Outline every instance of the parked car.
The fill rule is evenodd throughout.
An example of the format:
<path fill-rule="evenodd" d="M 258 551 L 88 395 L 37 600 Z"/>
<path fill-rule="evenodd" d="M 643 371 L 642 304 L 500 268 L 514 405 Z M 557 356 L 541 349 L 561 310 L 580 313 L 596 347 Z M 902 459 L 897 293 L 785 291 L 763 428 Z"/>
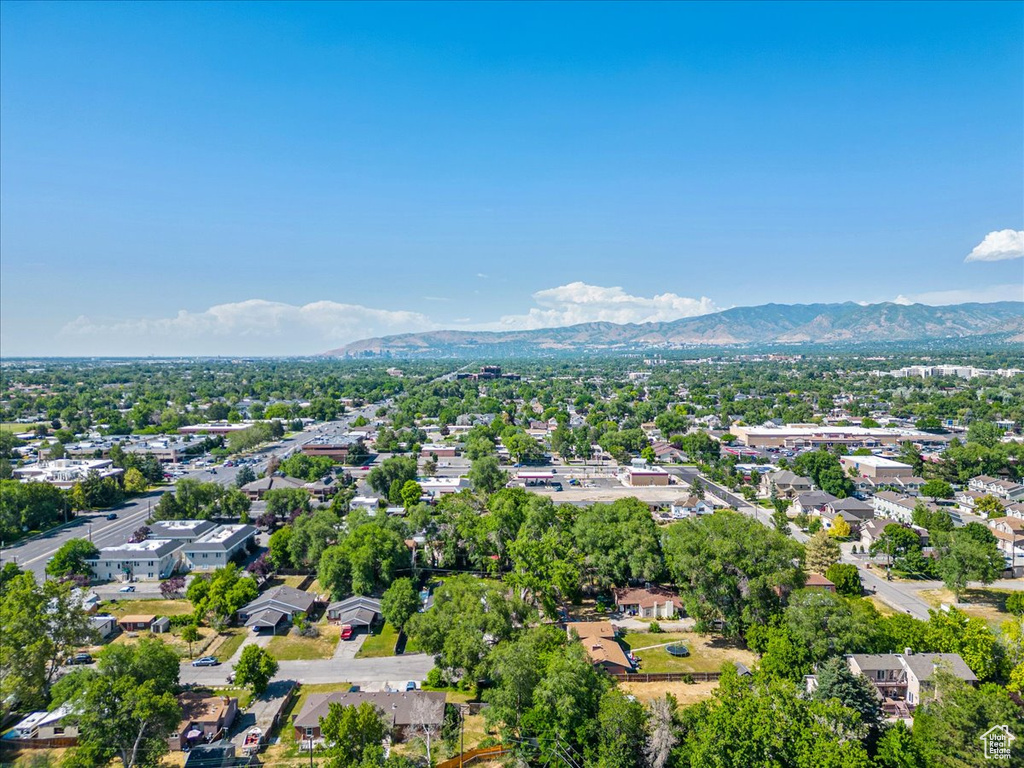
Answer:
<path fill-rule="evenodd" d="M 349 689 L 349 692 L 359 692 L 360 690 L 360 686 L 356 685 L 351 685 Z"/>
<path fill-rule="evenodd" d="M 69 661 L 70 664 L 89 664 L 93 663 L 93 657 L 88 652 L 78 652 Z"/>
<path fill-rule="evenodd" d="M 127 585 L 117 590 L 122 593 L 132 593 L 136 591 L 136 587 L 133 585 Z"/>
<path fill-rule="evenodd" d="M 353 637 L 354 631 L 352 626 L 345 624 L 341 628 L 340 636 L 342 640 L 349 640 Z"/>
<path fill-rule="evenodd" d="M 193 661 L 191 665 L 195 667 L 212 666 L 216 666 L 220 664 L 219 660 L 215 657 L 211 656 L 204 656 Z"/>
<path fill-rule="evenodd" d="M 106 515 L 106 519 L 109 520 L 113 520 L 117 519 L 118 515 L 117 514 L 113 512 Z"/>
<path fill-rule="evenodd" d="M 417 688 L 417 684 L 413 681 L 409 681 L 406 686 L 405 690 L 408 691 L 415 691 Z"/>

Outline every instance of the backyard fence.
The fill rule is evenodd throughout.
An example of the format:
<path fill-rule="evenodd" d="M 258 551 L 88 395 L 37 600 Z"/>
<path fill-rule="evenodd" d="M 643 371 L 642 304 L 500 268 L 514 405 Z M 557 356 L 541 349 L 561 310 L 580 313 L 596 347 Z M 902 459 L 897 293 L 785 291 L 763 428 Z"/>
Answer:
<path fill-rule="evenodd" d="M 720 680 L 721 672 L 712 672 L 672 673 L 611 673 L 613 678 L 621 682 L 635 682 L 639 683 L 652 682 L 714 682 Z"/>
<path fill-rule="evenodd" d="M 436 768 L 458 768 L 464 765 L 470 765 L 479 760 L 487 759 L 500 756 L 512 752 L 511 747 L 500 745 L 495 746 L 475 749 L 467 751 L 450 759 L 437 764 Z"/>

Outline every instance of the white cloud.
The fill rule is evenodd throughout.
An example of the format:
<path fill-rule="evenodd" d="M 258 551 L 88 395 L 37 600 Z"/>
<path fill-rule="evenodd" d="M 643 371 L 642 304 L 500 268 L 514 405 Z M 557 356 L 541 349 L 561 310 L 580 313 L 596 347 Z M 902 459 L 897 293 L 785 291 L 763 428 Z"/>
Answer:
<path fill-rule="evenodd" d="M 988 262 L 1024 258 L 1024 231 L 1009 229 L 990 232 L 979 245 L 977 245 L 965 259 L 965 262 Z"/>
<path fill-rule="evenodd" d="M 490 327 L 498 329 L 519 330 L 565 326 L 590 322 L 636 323 L 667 321 L 714 312 L 718 309 L 707 296 L 696 299 L 668 293 L 647 297 L 628 295 L 621 287 L 602 287 L 578 281 L 569 284 L 539 291 L 532 295 L 538 305 L 522 315 L 506 315 Z"/>
<path fill-rule="evenodd" d="M 323 351 L 325 344 L 338 345 L 361 338 L 385 334 L 424 330 L 437 327 L 428 317 L 417 312 L 384 310 L 321 300 L 300 306 L 258 299 L 217 305 L 199 313 L 181 310 L 173 317 L 95 321 L 83 315 L 61 328 L 60 336 L 80 339 L 84 345 L 123 349 L 130 345 L 134 354 L 147 353 L 152 347 L 158 354 L 304 354 Z"/>
<path fill-rule="evenodd" d="M 956 289 L 907 295 L 901 294 L 891 301 L 897 304 L 907 305 L 917 303 L 938 306 L 972 302 L 985 303 L 1001 301 L 1024 301 L 1024 285 L 1018 283 L 997 285 L 974 289 Z"/>

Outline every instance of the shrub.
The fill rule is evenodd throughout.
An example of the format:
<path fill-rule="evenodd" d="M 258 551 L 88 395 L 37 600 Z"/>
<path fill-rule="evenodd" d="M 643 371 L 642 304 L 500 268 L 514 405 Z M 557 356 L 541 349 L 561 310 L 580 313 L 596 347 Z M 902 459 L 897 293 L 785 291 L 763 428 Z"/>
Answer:
<path fill-rule="evenodd" d="M 686 673 L 681 676 L 681 681 L 687 684 L 694 684 L 695 682 L 693 677 L 690 673 Z"/>
<path fill-rule="evenodd" d="M 1024 616 L 1024 592 L 1016 592 L 1007 597 L 1006 603 L 1006 609 L 1015 615 L 1020 616 Z"/>
<path fill-rule="evenodd" d="M 657 621 L 652 621 L 649 626 L 649 631 L 656 634 L 664 632 Z"/>
<path fill-rule="evenodd" d="M 425 680 L 426 685 L 432 688 L 439 688 L 446 687 L 447 683 L 440 668 L 435 665 L 428 673 Z"/>

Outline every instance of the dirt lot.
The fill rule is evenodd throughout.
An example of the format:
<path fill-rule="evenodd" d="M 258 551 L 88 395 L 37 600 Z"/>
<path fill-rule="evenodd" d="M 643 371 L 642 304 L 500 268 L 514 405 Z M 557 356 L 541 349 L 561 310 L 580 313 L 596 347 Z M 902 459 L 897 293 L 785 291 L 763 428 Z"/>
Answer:
<path fill-rule="evenodd" d="M 1014 592 L 990 588 L 970 588 L 965 591 L 961 598 L 961 602 L 957 603 L 952 592 L 947 589 L 919 590 L 918 595 L 932 606 L 938 607 L 944 604 L 956 605 L 957 608 L 970 616 L 980 618 L 986 622 L 993 630 L 998 630 L 1002 622 L 1013 617 L 1005 608 L 1006 598 Z"/>
<path fill-rule="evenodd" d="M 619 688 L 623 691 L 633 695 L 642 702 L 648 702 L 670 693 L 675 697 L 680 707 L 688 706 L 710 698 L 718 686 L 718 682 L 709 682 L 689 684 L 680 682 L 654 682 L 652 683 L 620 683 Z"/>

